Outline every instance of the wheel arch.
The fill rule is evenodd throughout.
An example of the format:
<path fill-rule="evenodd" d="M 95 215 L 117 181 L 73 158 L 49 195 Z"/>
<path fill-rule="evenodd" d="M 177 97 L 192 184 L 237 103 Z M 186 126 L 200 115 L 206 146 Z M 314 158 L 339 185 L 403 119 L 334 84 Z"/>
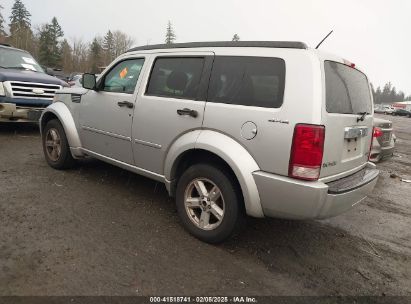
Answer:
<path fill-rule="evenodd" d="M 207 130 L 195 131 L 190 134 L 186 134 L 174 143 L 169 152 L 166 158 L 165 173 L 166 184 L 170 194 L 174 195 L 177 182 L 179 177 L 186 168 L 192 164 L 201 162 L 210 163 L 216 163 L 226 167 L 236 180 L 241 190 L 244 201 L 244 206 L 248 215 L 255 217 L 264 217 L 260 201 L 258 190 L 252 173 L 259 170 L 258 165 L 246 149 L 233 139 L 225 135 L 215 131 Z"/>
<path fill-rule="evenodd" d="M 70 111 L 64 103 L 60 102 L 56 102 L 51 105 L 44 110 L 40 119 L 40 129 L 41 135 L 47 122 L 53 119 L 57 119 L 62 125 L 66 134 L 67 140 L 69 144 L 73 157 L 78 158 L 84 156 L 79 150 L 81 143 L 80 139 L 74 120 Z"/>

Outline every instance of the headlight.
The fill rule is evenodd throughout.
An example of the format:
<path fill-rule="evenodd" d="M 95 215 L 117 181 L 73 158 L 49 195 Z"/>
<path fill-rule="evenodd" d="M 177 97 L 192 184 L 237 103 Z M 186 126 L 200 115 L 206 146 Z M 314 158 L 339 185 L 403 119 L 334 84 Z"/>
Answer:
<path fill-rule="evenodd" d="M 5 91 L 3 82 L 0 82 L 0 96 L 5 96 Z"/>

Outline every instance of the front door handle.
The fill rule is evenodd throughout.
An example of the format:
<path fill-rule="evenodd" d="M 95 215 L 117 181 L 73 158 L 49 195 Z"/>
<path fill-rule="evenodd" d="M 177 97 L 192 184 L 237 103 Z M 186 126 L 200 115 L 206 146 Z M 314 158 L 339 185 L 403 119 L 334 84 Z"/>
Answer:
<path fill-rule="evenodd" d="M 134 104 L 130 102 L 126 101 L 121 101 L 123 102 L 119 102 L 117 103 L 119 107 L 126 107 L 130 109 L 134 108 Z"/>
<path fill-rule="evenodd" d="M 195 118 L 198 117 L 198 112 L 194 110 L 186 108 L 182 109 L 177 110 L 177 114 L 181 116 L 190 116 Z"/>

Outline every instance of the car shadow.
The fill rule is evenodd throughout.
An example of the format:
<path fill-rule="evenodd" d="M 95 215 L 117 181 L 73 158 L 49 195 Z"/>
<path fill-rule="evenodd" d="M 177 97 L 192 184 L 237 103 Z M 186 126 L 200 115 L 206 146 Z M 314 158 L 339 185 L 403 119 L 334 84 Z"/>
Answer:
<path fill-rule="evenodd" d="M 38 123 L 26 122 L 9 122 L 11 123 L 5 122 L 0 122 L 0 134 L 8 135 L 13 134 L 35 135 L 39 135 L 39 127 Z"/>
<path fill-rule="evenodd" d="M 193 250 L 199 246 L 210 246 L 223 251 L 240 259 L 252 259 L 263 265 L 271 272 L 304 281 L 306 287 L 324 291 L 327 294 L 354 294 L 358 291 L 366 294 L 375 287 L 372 286 L 387 279 L 384 268 L 391 258 L 386 257 L 383 264 L 373 251 L 377 247 L 379 253 L 385 252 L 384 248 L 380 248 L 375 245 L 371 247 L 360 235 L 353 235 L 342 229 L 333 226 L 326 222 L 313 220 L 301 221 L 274 219 L 258 219 L 248 218 L 245 225 L 239 234 L 219 245 L 206 245 L 188 235 L 181 237 L 189 239 L 192 243 Z M 150 198 L 150 211 L 162 210 L 162 214 L 178 220 L 176 213 L 173 199 L 169 198 L 164 185 L 146 178 L 96 160 L 87 160 L 82 162 L 76 170 L 81 170 L 91 178 L 106 179 L 107 183 L 114 185 L 121 191 L 129 191 L 132 196 Z"/>

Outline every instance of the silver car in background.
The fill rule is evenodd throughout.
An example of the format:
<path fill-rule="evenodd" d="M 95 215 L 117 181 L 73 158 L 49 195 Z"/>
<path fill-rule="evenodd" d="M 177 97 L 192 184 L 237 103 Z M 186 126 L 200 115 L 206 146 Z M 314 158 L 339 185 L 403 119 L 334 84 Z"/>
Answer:
<path fill-rule="evenodd" d="M 291 219 L 324 219 L 343 213 L 362 201 L 374 189 L 379 173 L 369 159 L 373 126 L 373 105 L 370 85 L 366 75 L 349 62 L 340 57 L 309 48 L 302 42 L 212 42 L 146 46 L 135 48 L 117 58 L 98 78 L 91 74 L 83 74 L 83 88 L 65 89 L 56 96 L 54 103 L 45 110 L 40 121 L 44 154 L 49 165 L 57 170 L 72 167 L 76 159 L 93 157 L 164 183 L 170 195 L 175 198 L 177 210 L 183 226 L 196 237 L 206 242 L 215 243 L 225 240 L 241 227 L 243 216 L 284 218 Z"/>
<path fill-rule="evenodd" d="M 370 161 L 374 162 L 378 162 L 382 160 L 393 156 L 395 147 L 396 136 L 393 132 L 392 122 L 388 120 L 378 118 L 374 118 L 374 137 L 372 149 L 370 155 Z"/>

